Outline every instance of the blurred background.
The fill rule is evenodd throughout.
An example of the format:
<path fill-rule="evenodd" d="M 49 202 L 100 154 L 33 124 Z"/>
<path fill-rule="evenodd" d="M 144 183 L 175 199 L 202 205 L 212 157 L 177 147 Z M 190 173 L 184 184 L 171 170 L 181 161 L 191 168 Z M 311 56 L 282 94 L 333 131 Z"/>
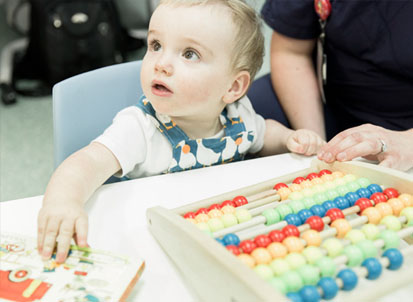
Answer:
<path fill-rule="evenodd" d="M 18 86 L 22 93 L 11 93 L 2 83 L 0 108 L 0 201 L 17 199 L 39 195 L 43 195 L 48 181 L 54 169 L 53 164 L 53 125 L 51 88 L 53 81 L 49 79 L 45 87 L 37 88 L 38 82 L 23 79 Z M 27 31 L 30 26 L 31 1 L 38 3 L 48 0 L 0 0 L 0 83 L 9 82 L 8 76 L 16 63 L 9 57 L 11 53 L 16 53 L 19 60 L 27 47 L 28 35 Z M 127 49 L 123 55 L 121 62 L 141 59 L 146 51 L 145 41 L 147 25 L 152 11 L 157 4 L 158 0 L 116 0 L 115 2 L 121 25 L 127 34 Z M 266 41 L 266 55 L 263 66 L 257 77 L 269 72 L 269 46 L 271 30 L 263 23 L 263 30 Z M 42 69 L 42 58 L 33 55 L 31 59 L 34 63 L 30 67 L 37 72 Z M 246 0 L 259 12 L 265 0 Z M 15 68 L 14 72 L 27 73 L 28 69 L 25 61 L 22 68 Z M 54 19 L 54 26 L 59 27 L 59 19 Z M 81 14 L 78 20 L 82 21 Z M 14 52 L 14 48 L 19 49 Z"/>

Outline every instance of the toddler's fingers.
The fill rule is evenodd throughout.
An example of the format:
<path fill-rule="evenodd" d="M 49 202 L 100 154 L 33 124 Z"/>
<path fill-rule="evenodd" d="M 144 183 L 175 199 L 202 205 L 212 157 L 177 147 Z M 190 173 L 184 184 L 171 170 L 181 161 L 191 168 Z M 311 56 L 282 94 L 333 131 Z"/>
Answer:
<path fill-rule="evenodd" d="M 71 241 L 73 236 L 74 228 L 74 221 L 72 220 L 64 220 L 60 227 L 59 234 L 57 240 L 57 249 L 56 260 L 59 264 L 60 263 L 64 262 L 67 256 L 70 246 Z"/>
<path fill-rule="evenodd" d="M 301 145 L 293 138 L 287 141 L 287 149 L 292 152 L 296 153 L 301 154 L 303 153 L 303 149 Z"/>
<path fill-rule="evenodd" d="M 42 252 L 42 257 L 45 261 L 46 260 L 50 258 L 53 252 L 56 243 L 56 239 L 60 224 L 61 221 L 57 219 L 49 219 L 47 223 L 47 226 L 44 232 L 44 238 Z"/>
<path fill-rule="evenodd" d="M 75 227 L 76 231 L 76 242 L 79 246 L 83 247 L 87 247 L 88 246 L 87 242 L 88 224 L 88 220 L 86 215 L 86 217 L 82 216 L 83 217 L 79 217 L 76 221 Z"/>
<path fill-rule="evenodd" d="M 37 242 L 37 246 L 39 254 L 43 253 L 42 252 L 44 239 L 45 231 L 47 220 L 43 215 L 39 215 L 38 218 L 38 225 Z"/>

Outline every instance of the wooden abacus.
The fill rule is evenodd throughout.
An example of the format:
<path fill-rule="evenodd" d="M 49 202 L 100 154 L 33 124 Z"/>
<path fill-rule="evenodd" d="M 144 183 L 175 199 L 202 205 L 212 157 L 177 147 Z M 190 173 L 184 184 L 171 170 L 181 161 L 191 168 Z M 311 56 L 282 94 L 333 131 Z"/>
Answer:
<path fill-rule="evenodd" d="M 193 223 L 183 217 L 187 213 L 196 211 L 241 195 L 249 199 L 249 203 L 238 207 L 261 213 L 266 209 L 277 207 L 277 204 L 288 204 L 289 200 L 282 196 L 274 189 L 274 185 L 280 183 L 291 183 L 298 178 L 327 169 L 366 178 L 373 184 L 378 184 L 383 188 L 396 188 L 400 193 L 413 194 L 413 177 L 405 173 L 358 161 L 328 164 L 315 159 L 309 168 L 237 190 L 236 190 L 171 210 L 160 207 L 148 208 L 147 215 L 149 228 L 164 250 L 179 268 L 188 284 L 194 289 L 202 300 L 209 301 L 286 301 L 288 298 L 241 261 L 218 241 L 209 236 Z M 393 272 L 386 272 L 386 266 L 390 265 L 389 261 L 378 255 L 383 267 L 383 274 L 375 281 L 371 281 L 374 286 L 374 290 L 359 285 L 353 290 L 344 294 L 345 300 L 352 299 L 359 301 L 373 301 L 385 293 L 389 293 L 408 284 L 413 276 L 413 269 L 402 268 L 397 273 L 396 277 L 386 278 L 383 285 L 383 276 Z M 262 225 L 266 218 L 256 216 L 250 220 L 214 233 L 215 238 L 223 236 L 228 230 L 241 233 L 247 238 L 262 231 L 267 234 L 270 229 L 280 229 L 288 224 L 284 221 L 280 221 L 269 228 Z M 362 202 L 338 212 L 357 217 L 349 222 L 354 228 L 368 221 L 367 216 L 355 216 L 365 209 Z M 335 219 L 331 215 L 317 220 L 317 224 L 323 221 L 322 228 L 326 236 L 337 235 L 338 231 L 332 227 L 323 228 Z M 408 243 L 413 232 L 413 227 L 402 228 L 399 233 Z M 405 253 L 405 261 L 413 259 L 412 247 L 407 247 Z M 363 278 L 371 272 L 364 268 L 357 270 Z M 407 219 L 412 225 L 413 218 L 400 218 L 401 224 L 407 225 Z M 301 232 L 310 229 L 308 223 L 297 228 Z M 341 255 L 342 264 L 347 261 L 345 256 Z M 408 207 L 413 207 L 413 201 L 409 201 Z M 322 298 L 323 290 L 317 289 Z M 344 286 L 340 278 L 338 286 Z M 314 223 L 310 228 L 317 229 Z M 341 290 L 337 297 L 343 295 Z M 400 214 L 401 209 L 395 211 Z"/>

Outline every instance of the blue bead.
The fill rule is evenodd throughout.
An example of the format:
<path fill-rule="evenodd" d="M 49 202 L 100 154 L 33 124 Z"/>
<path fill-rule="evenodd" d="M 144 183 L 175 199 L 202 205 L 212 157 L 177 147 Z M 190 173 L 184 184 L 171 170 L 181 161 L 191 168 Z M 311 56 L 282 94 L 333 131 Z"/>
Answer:
<path fill-rule="evenodd" d="M 336 197 L 334 200 L 335 203 L 339 209 L 343 210 L 349 207 L 350 207 L 350 203 L 349 202 L 345 197 L 339 196 L 340 197 Z"/>
<path fill-rule="evenodd" d="M 361 198 L 369 198 L 371 195 L 372 194 L 369 189 L 365 188 L 361 188 L 356 191 L 356 192 L 359 196 Z"/>
<path fill-rule="evenodd" d="M 360 198 L 358 194 L 354 192 L 350 192 L 344 195 L 346 196 L 344 196 L 349 202 L 351 207 L 352 206 L 353 206 L 358 199 Z"/>
<path fill-rule="evenodd" d="M 222 240 L 223 240 L 225 246 L 229 245 L 233 245 L 238 246 L 240 242 L 240 240 L 238 236 L 232 233 L 225 235 Z"/>
<path fill-rule="evenodd" d="M 322 204 L 322 205 L 324 208 L 326 212 L 330 209 L 333 208 L 337 208 L 337 206 L 333 201 L 329 200 L 328 200 L 323 203 Z"/>
<path fill-rule="evenodd" d="M 319 205 L 315 205 L 311 207 L 310 210 L 313 214 L 313 215 L 321 217 L 325 217 L 324 216 L 326 212 L 326 211 L 323 206 Z"/>
<path fill-rule="evenodd" d="M 354 271 L 350 269 L 344 269 L 340 271 L 337 276 L 338 278 L 342 279 L 343 283 L 343 285 L 342 290 L 349 291 L 355 288 L 358 282 L 358 278 Z"/>
<path fill-rule="evenodd" d="M 334 298 L 337 294 L 339 289 L 337 284 L 333 278 L 329 277 L 322 277 L 318 283 L 318 287 L 319 286 L 322 288 L 323 294 L 322 298 L 326 300 L 329 300 Z"/>
<path fill-rule="evenodd" d="M 286 294 L 286 296 L 291 300 L 289 301 L 296 302 L 303 302 L 302 298 L 301 297 L 298 293 L 292 292 Z"/>
<path fill-rule="evenodd" d="M 290 213 L 292 214 L 287 214 L 284 218 L 285 221 L 289 224 L 290 224 L 297 226 L 301 226 L 299 225 L 303 224 L 298 214 Z"/>
<path fill-rule="evenodd" d="M 223 240 L 219 238 L 216 238 L 217 243 L 218 242 L 224 246 L 225 246 L 225 244 Z"/>
<path fill-rule="evenodd" d="M 298 216 L 300 217 L 301 221 L 305 223 L 305 222 L 309 217 L 313 216 L 313 213 L 308 209 L 303 209 L 298 212 Z"/>
<path fill-rule="evenodd" d="M 392 270 L 396 270 L 400 268 L 403 263 L 403 256 L 398 249 L 392 248 L 388 249 L 382 254 L 383 257 L 387 257 L 388 258 L 390 263 L 387 269 Z"/>
<path fill-rule="evenodd" d="M 368 258 L 363 261 L 362 266 L 364 266 L 368 271 L 367 277 L 366 278 L 370 280 L 373 280 L 378 279 L 382 272 L 382 266 L 379 261 L 375 258 Z"/>
<path fill-rule="evenodd" d="M 372 194 L 376 193 L 377 192 L 382 192 L 382 187 L 381 189 L 380 185 L 376 184 L 370 184 L 367 188 L 371 193 Z"/>
<path fill-rule="evenodd" d="M 316 302 L 320 301 L 321 297 L 317 289 L 317 287 L 310 285 L 305 285 L 299 292 L 303 302 Z"/>

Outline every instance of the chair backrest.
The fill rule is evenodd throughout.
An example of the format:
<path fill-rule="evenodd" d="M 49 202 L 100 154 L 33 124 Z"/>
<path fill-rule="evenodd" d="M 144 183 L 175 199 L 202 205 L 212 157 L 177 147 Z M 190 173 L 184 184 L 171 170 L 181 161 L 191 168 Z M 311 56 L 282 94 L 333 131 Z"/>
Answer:
<path fill-rule="evenodd" d="M 53 87 L 53 116 L 54 138 L 54 162 L 55 168 L 66 158 L 76 151 L 87 145 L 95 138 L 101 134 L 111 123 L 117 112 L 126 107 L 136 104 L 142 92 L 140 81 L 140 77 L 141 61 L 134 61 L 110 66 L 80 74 L 60 82 Z"/>

